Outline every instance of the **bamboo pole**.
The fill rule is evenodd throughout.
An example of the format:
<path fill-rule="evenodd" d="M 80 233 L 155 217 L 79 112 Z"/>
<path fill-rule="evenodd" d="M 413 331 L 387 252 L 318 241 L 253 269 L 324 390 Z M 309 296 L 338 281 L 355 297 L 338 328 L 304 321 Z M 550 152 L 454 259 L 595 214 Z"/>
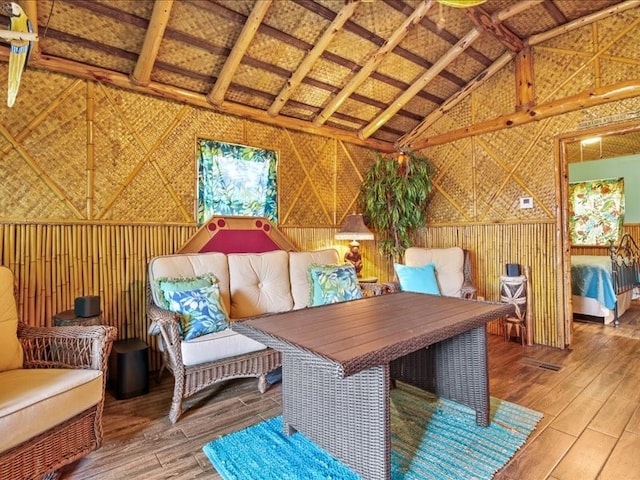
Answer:
<path fill-rule="evenodd" d="M 244 25 L 237 39 L 235 40 L 234 45 L 223 66 L 212 89 L 207 96 L 207 100 L 214 105 L 219 105 L 223 103 L 225 95 L 238 68 L 240 63 L 273 1 L 271 0 L 257 0 L 254 4 L 253 8 Z"/>
<path fill-rule="evenodd" d="M 150 20 L 146 32 L 142 48 L 139 53 L 137 62 L 130 77 L 132 83 L 138 85 L 146 85 L 150 80 L 151 72 L 157 56 L 169 19 L 174 0 L 155 0 Z"/>
<path fill-rule="evenodd" d="M 393 50 L 406 36 L 411 28 L 420 22 L 427 13 L 433 4 L 433 0 L 422 0 L 411 14 L 405 20 L 389 37 L 385 42 L 354 75 L 340 91 L 331 100 L 312 122 L 316 126 L 322 126 L 344 102 L 348 98 L 362 85 L 379 66 L 385 58 L 389 56 Z M 360 138 L 365 138 L 371 135 L 363 136 L 359 135 Z"/>
<path fill-rule="evenodd" d="M 502 116 L 467 127 L 455 130 L 439 135 L 417 141 L 411 146 L 415 149 L 420 149 L 436 145 L 453 142 L 467 137 L 490 133 L 500 130 L 522 125 L 547 118 L 607 103 L 640 96 L 640 80 L 630 80 L 599 88 L 591 89 L 575 95 L 541 104 L 531 109 Z"/>
<path fill-rule="evenodd" d="M 527 264 L 524 268 L 524 272 L 526 279 L 526 304 L 525 327 L 526 334 L 525 335 L 525 339 L 526 345 L 530 346 L 534 344 L 534 333 L 533 329 L 535 324 L 533 315 L 534 309 L 534 300 L 531 276 L 531 267 Z"/>

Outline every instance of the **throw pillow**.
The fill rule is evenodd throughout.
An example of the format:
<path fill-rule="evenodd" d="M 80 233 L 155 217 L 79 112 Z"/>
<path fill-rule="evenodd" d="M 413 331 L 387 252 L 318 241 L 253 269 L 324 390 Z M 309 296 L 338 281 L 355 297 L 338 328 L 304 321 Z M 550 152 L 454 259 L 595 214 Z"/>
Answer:
<path fill-rule="evenodd" d="M 358 299 L 363 297 L 358 281 L 355 269 L 352 264 L 346 264 L 342 265 L 310 265 L 309 270 L 311 290 L 310 306 L 315 306 L 340 302 Z"/>
<path fill-rule="evenodd" d="M 203 335 L 224 330 L 229 326 L 228 316 L 221 299 L 218 284 L 187 291 L 168 291 L 164 293 L 168 304 L 168 310 L 179 314 L 184 340 L 188 341 Z"/>
<path fill-rule="evenodd" d="M 419 293 L 423 293 L 436 295 L 440 295 L 440 290 L 437 282 L 435 264 L 431 263 L 417 267 L 394 263 L 394 268 L 399 280 L 401 290 Z"/>
<path fill-rule="evenodd" d="M 155 282 L 158 293 L 158 297 L 161 303 L 163 303 L 157 306 L 164 309 L 168 309 L 168 304 L 166 298 L 165 292 L 170 291 L 174 292 L 183 291 L 189 291 L 217 284 L 218 281 L 214 274 L 206 273 L 201 275 L 192 277 L 164 278 L 166 277 L 157 278 Z"/>

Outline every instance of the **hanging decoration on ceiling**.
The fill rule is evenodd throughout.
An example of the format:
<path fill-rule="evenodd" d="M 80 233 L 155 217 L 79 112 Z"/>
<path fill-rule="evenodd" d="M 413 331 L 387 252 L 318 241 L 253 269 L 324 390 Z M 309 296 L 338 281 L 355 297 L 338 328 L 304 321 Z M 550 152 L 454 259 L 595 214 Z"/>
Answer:
<path fill-rule="evenodd" d="M 10 21 L 9 30 L 0 30 L 0 37 L 9 41 L 10 45 L 9 65 L 7 95 L 7 106 L 12 107 L 15 102 L 20 84 L 22 73 L 26 68 L 33 45 L 37 38 L 34 33 L 32 23 L 23 10 L 16 2 L 5 2 L 0 7 L 9 17 Z"/>

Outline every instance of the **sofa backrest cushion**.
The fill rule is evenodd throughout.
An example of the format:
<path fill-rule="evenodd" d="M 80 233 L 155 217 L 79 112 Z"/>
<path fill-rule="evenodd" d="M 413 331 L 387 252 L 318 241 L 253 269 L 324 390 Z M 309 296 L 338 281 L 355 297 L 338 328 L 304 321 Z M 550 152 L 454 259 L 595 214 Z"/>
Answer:
<path fill-rule="evenodd" d="M 230 319 L 237 319 L 266 314 L 287 311 L 293 309 L 293 300 L 291 294 L 289 271 L 289 252 L 279 250 L 258 254 L 231 254 L 227 255 L 229 271 L 231 302 Z"/>
<path fill-rule="evenodd" d="M 17 329 L 18 319 L 17 308 L 14 293 L 14 277 L 12 272 L 8 267 L 0 266 L 0 304 L 3 308 L 0 308 L 0 372 L 22 368 L 23 362 L 23 354 L 22 347 L 17 336 Z"/>
<path fill-rule="evenodd" d="M 405 264 L 411 266 L 422 266 L 431 263 L 435 264 L 436 277 L 440 289 L 440 293 L 445 296 L 456 297 L 461 297 L 461 288 L 464 282 L 464 252 L 460 247 L 440 248 L 431 248 L 411 247 L 405 250 L 404 261 Z"/>
<path fill-rule="evenodd" d="M 192 278 L 206 274 L 212 274 L 216 277 L 225 310 L 230 313 L 231 304 L 229 272 L 226 253 L 210 252 L 208 253 L 177 254 L 154 257 L 149 263 L 148 280 L 151 286 L 154 303 L 163 309 L 165 304 L 157 287 L 157 280 L 163 278 L 175 279 L 180 278 Z"/>
<path fill-rule="evenodd" d="M 312 264 L 319 265 L 333 265 L 341 263 L 338 251 L 335 249 L 326 249 L 322 250 L 307 252 L 289 252 L 289 264 L 291 288 L 291 292 L 294 304 L 293 309 L 299 309 L 309 307 L 311 303 L 311 288 L 309 268 Z"/>

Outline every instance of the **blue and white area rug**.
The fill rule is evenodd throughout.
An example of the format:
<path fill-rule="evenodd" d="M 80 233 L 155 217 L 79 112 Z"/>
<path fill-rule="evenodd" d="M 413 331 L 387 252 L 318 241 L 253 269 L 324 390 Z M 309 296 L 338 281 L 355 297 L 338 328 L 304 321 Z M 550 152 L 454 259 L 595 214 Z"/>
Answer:
<path fill-rule="evenodd" d="M 542 414 L 500 399 L 491 398 L 491 425 L 485 428 L 475 425 L 475 411 L 465 406 L 401 384 L 391 392 L 392 446 L 391 461 L 392 465 L 391 480 L 460 479 L 489 479 L 502 468 L 524 443 L 541 418 Z M 276 417 L 240 431 L 224 436 L 205 445 L 202 449 L 224 480 L 358 480 L 358 476 L 299 432 L 287 438 L 283 431 L 281 417 Z"/>

